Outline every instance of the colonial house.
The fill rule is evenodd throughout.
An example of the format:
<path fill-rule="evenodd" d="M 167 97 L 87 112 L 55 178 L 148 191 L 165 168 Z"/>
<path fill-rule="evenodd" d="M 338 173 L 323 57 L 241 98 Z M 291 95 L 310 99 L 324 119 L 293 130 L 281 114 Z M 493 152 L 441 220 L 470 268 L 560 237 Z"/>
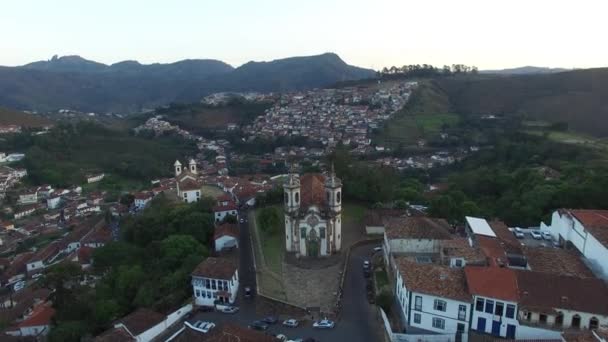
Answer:
<path fill-rule="evenodd" d="M 214 232 L 214 240 L 215 248 L 216 252 L 220 252 L 224 249 L 238 247 L 238 243 L 239 233 L 238 225 L 234 224 L 227 223 L 223 223 L 215 227 Z"/>
<path fill-rule="evenodd" d="M 298 256 L 328 256 L 341 250 L 341 227 L 342 183 L 332 170 L 328 178 L 321 174 L 306 174 L 300 177 L 292 173 L 288 175 L 287 180 L 283 185 L 284 192 L 286 251 L 294 253 Z"/>
<path fill-rule="evenodd" d="M 399 304 L 401 317 L 406 327 L 412 327 L 432 332 L 446 334 L 464 333 L 468 331 L 471 312 L 470 308 L 471 296 L 468 292 L 463 268 L 451 268 L 446 266 L 431 264 L 421 264 L 410 260 L 406 257 L 396 257 L 396 298 Z"/>
<path fill-rule="evenodd" d="M 390 259 L 393 255 L 402 254 L 421 254 L 439 253 L 441 249 L 442 241 L 451 239 L 452 235 L 450 233 L 451 227 L 446 220 L 437 218 L 423 217 L 390 217 L 385 220 L 385 227 L 383 247 L 384 249 L 385 261 L 388 265 L 395 266 Z"/>
<path fill-rule="evenodd" d="M 517 321 L 518 303 L 517 281 L 515 271 L 509 268 L 493 267 L 484 267 L 468 266 L 464 269 L 469 292 L 473 297 L 474 304 L 471 319 L 470 329 L 500 337 L 505 337 L 509 339 L 515 339 L 518 333 L 519 322 Z"/>
<path fill-rule="evenodd" d="M 226 204 L 225 205 L 219 204 L 213 207 L 212 210 L 214 214 L 214 216 L 215 222 L 220 222 L 224 220 L 228 215 L 235 216 L 233 217 L 238 218 L 238 209 L 235 203 L 231 201 L 227 202 L 225 202 Z"/>
<path fill-rule="evenodd" d="M 37 204 L 28 204 L 30 205 L 26 205 L 18 207 L 14 210 L 14 214 L 13 214 L 15 219 L 20 219 L 24 217 L 28 216 L 32 214 L 39 208 Z"/>
<path fill-rule="evenodd" d="M 541 223 L 540 230 L 550 233 L 552 238 L 561 244 L 570 243 L 579 250 L 582 255 L 590 262 L 592 270 L 599 276 L 608 280 L 608 210 L 587 210 L 561 209 L 553 212 L 550 225 Z"/>
<path fill-rule="evenodd" d="M 39 270 L 43 269 L 55 261 L 62 251 L 62 244 L 58 241 L 54 241 L 47 246 L 37 251 L 27 263 L 27 273 L 34 273 Z"/>
<path fill-rule="evenodd" d="M 38 193 L 36 189 L 30 189 L 30 190 L 24 192 L 24 193 L 20 194 L 18 200 L 18 204 L 30 204 L 37 203 L 38 199 Z"/>
<path fill-rule="evenodd" d="M 22 321 L 18 323 L 16 327 L 8 328 L 5 333 L 12 336 L 23 337 L 28 336 L 39 337 L 47 335 L 50 331 L 51 321 L 55 313 L 55 309 L 53 309 L 51 303 L 47 302 L 48 303 L 41 304 L 35 307 L 31 313 Z"/>
<path fill-rule="evenodd" d="M 146 207 L 146 206 L 153 198 L 154 197 L 152 192 L 139 192 L 134 195 L 134 206 L 139 209 L 142 209 Z"/>
<path fill-rule="evenodd" d="M 56 209 L 60 206 L 61 202 L 61 196 L 55 196 L 51 195 L 51 196 L 47 198 L 46 203 L 47 201 L 47 208 L 51 210 L 52 209 Z"/>
<path fill-rule="evenodd" d="M 199 201 L 201 197 L 201 191 L 202 185 L 199 181 L 196 163 L 192 158 L 189 163 L 189 169 L 183 170 L 182 165 L 177 159 L 175 163 L 174 162 L 177 195 L 179 199 L 187 203 L 191 203 Z"/>
<path fill-rule="evenodd" d="M 195 304 L 199 306 L 214 306 L 216 302 L 221 303 L 234 303 L 237 293 L 239 285 L 239 279 L 238 270 L 235 262 L 229 259 L 225 258 L 208 257 L 196 267 L 192 274 L 192 281 Z"/>
<path fill-rule="evenodd" d="M 103 173 L 99 173 L 97 174 L 90 174 L 86 175 L 87 183 L 93 183 L 101 181 L 105 176 L 105 174 Z"/>

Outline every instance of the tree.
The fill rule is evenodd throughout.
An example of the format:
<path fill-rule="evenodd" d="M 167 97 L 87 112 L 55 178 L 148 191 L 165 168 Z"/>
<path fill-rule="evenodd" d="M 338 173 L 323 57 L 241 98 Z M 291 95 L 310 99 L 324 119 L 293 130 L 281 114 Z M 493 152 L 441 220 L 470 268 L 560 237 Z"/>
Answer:
<path fill-rule="evenodd" d="M 278 209 L 275 207 L 267 207 L 260 209 L 257 219 L 260 226 L 262 230 L 271 234 L 279 234 L 280 226 L 282 221 L 279 215 Z"/>
<path fill-rule="evenodd" d="M 173 269 L 179 265 L 183 259 L 191 255 L 195 255 L 203 257 L 208 255 L 207 249 L 191 236 L 187 235 L 172 235 L 162 241 L 160 246 L 163 259 L 163 261 L 168 269 Z"/>

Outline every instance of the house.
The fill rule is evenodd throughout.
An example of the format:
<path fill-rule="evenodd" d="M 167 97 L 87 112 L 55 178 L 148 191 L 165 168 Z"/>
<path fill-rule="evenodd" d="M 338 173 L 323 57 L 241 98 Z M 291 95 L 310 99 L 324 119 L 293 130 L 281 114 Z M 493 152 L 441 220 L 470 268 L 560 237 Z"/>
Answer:
<path fill-rule="evenodd" d="M 61 202 L 61 196 L 51 196 L 46 199 L 47 204 L 47 208 L 51 210 L 52 209 L 56 209 L 60 206 Z"/>
<path fill-rule="evenodd" d="M 34 253 L 30 252 L 25 252 L 27 253 L 22 253 L 14 257 L 9 267 L 1 274 L 2 284 L 11 284 L 19 280 L 24 278 L 27 272 L 27 263 L 32 257 Z"/>
<path fill-rule="evenodd" d="M 385 220 L 385 227 L 383 247 L 385 252 L 385 262 L 390 266 L 394 266 L 390 259 L 394 254 L 419 253 L 427 254 L 430 253 L 439 253 L 441 248 L 441 242 L 453 238 L 450 233 L 451 227 L 445 219 L 425 217 L 390 217 Z"/>
<path fill-rule="evenodd" d="M 239 229 L 237 225 L 228 223 L 224 223 L 215 227 L 214 232 L 214 238 L 215 248 L 216 252 L 220 252 L 224 249 L 228 249 L 238 247 Z"/>
<path fill-rule="evenodd" d="M 207 333 L 203 333 L 194 329 L 189 325 L 185 325 L 185 328 L 171 342 L 255 342 L 279 342 L 279 339 L 269 334 L 240 326 L 233 323 L 227 322 L 225 323 L 219 323 Z"/>
<path fill-rule="evenodd" d="M 58 256 L 62 253 L 62 244 L 58 241 L 54 241 L 44 248 L 41 249 L 35 253 L 27 263 L 27 273 L 34 273 L 39 270 L 44 268 L 55 261 Z"/>
<path fill-rule="evenodd" d="M 596 275 L 604 279 L 608 279 L 608 210 L 559 209 L 552 214 L 550 226 L 541 222 L 540 230 L 551 234 L 552 238 L 562 244 L 567 242 L 572 244 L 588 261 L 592 269 Z"/>
<path fill-rule="evenodd" d="M 106 225 L 98 225 L 81 239 L 81 246 L 84 246 L 92 248 L 97 248 L 102 247 L 106 244 L 112 241 L 112 232 L 110 227 Z"/>
<path fill-rule="evenodd" d="M 20 219 L 24 217 L 28 216 L 32 214 L 39 208 L 37 204 L 31 204 L 22 206 L 16 208 L 13 214 L 15 219 Z"/>
<path fill-rule="evenodd" d="M 98 182 L 102 180 L 105 176 L 105 174 L 103 173 L 99 173 L 95 174 L 87 174 L 86 176 L 87 182 L 88 184 Z"/>
<path fill-rule="evenodd" d="M 420 264 L 405 257 L 396 257 L 395 261 L 397 269 L 395 273 L 396 279 L 396 297 L 399 304 L 402 319 L 406 327 L 412 327 L 425 330 L 430 332 L 446 334 L 464 333 L 468 331 L 471 312 L 471 296 L 468 292 L 463 269 L 431 264 Z"/>
<path fill-rule="evenodd" d="M 202 306 L 214 306 L 216 302 L 221 303 L 234 303 L 239 285 L 239 277 L 236 263 L 232 260 L 225 258 L 208 257 L 196 267 L 192 274 L 192 284 L 195 301 L 195 305 Z"/>
<path fill-rule="evenodd" d="M 55 313 L 55 309 L 53 309 L 50 302 L 45 303 L 37 306 L 33 309 L 32 313 L 14 327 L 7 329 L 6 334 L 13 336 L 35 336 L 37 337 L 46 335 L 50 332 L 51 320 Z"/>
<path fill-rule="evenodd" d="M 515 271 L 509 268 L 467 266 L 464 270 L 469 293 L 473 296 L 473 310 L 471 318 L 470 329 L 476 331 L 510 339 L 515 339 L 517 335 L 517 329 L 519 325 L 517 320 L 518 304 L 517 277 L 516 279 Z"/>
<path fill-rule="evenodd" d="M 15 229 L 14 223 L 9 221 L 4 221 L 0 222 L 0 228 L 7 230 L 11 230 Z"/>
<path fill-rule="evenodd" d="M 33 204 L 38 202 L 38 193 L 36 189 L 31 189 L 27 191 L 24 191 L 26 192 L 20 194 L 18 200 L 18 204 Z"/>
<path fill-rule="evenodd" d="M 157 312 L 145 308 L 141 308 L 121 319 L 114 325 L 114 329 L 124 329 L 130 334 L 135 341 L 141 342 L 150 341 L 164 331 L 165 327 L 164 324 L 165 316 Z"/>
<path fill-rule="evenodd" d="M 217 205 L 212 208 L 214 215 L 215 222 L 220 222 L 224 220 L 228 215 L 235 216 L 233 217 L 238 218 L 237 206 L 232 201 L 225 205 Z"/>
<path fill-rule="evenodd" d="M 135 194 L 134 195 L 134 206 L 139 209 L 143 209 L 153 198 L 154 196 L 152 192 L 139 192 Z"/>

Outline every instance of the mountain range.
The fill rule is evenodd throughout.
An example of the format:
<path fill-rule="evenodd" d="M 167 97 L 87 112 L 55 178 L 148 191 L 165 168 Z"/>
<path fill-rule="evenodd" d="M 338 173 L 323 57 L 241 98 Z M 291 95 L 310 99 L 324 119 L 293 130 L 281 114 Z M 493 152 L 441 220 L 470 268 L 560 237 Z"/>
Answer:
<path fill-rule="evenodd" d="M 556 73 L 561 72 L 568 71 L 568 69 L 562 68 L 550 68 L 546 67 L 526 66 L 521 67 L 493 70 L 481 70 L 480 73 L 485 74 L 508 75 L 514 75 L 537 74 L 543 74 Z"/>
<path fill-rule="evenodd" d="M 109 65 L 85 59 L 79 56 L 54 57 L 46 61 L 39 61 L 16 67 L 0 67 L 0 105 L 24 110 L 49 111 L 65 108 L 84 111 L 109 112 L 131 112 L 152 108 L 174 102 L 191 102 L 200 100 L 204 96 L 215 92 L 232 91 L 259 91 L 263 92 L 300 90 L 326 86 L 337 82 L 369 78 L 375 75 L 375 71 L 348 65 L 335 53 L 326 53 L 320 55 L 288 58 L 264 62 L 249 62 L 237 68 L 221 61 L 208 59 L 190 59 L 167 64 L 141 64 L 136 61 L 125 61 Z"/>

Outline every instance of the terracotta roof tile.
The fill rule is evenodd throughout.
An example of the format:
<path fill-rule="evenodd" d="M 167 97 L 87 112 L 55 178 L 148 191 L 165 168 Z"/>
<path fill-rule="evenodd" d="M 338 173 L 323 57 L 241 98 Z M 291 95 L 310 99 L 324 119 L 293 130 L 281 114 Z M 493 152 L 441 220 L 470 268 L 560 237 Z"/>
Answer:
<path fill-rule="evenodd" d="M 568 210 L 576 219 L 582 223 L 585 228 L 589 230 L 594 237 L 608 249 L 608 210 L 586 210 L 579 209 L 575 210 Z"/>
<path fill-rule="evenodd" d="M 55 309 L 53 309 L 49 302 L 45 304 L 42 304 L 36 307 L 28 318 L 18 324 L 18 327 L 28 327 L 50 325 L 51 320 L 55 313 Z"/>
<path fill-rule="evenodd" d="M 326 178 L 321 174 L 312 173 L 314 174 L 305 174 L 300 177 L 300 182 L 301 202 L 303 209 L 311 205 L 323 206 L 326 202 L 325 187 L 324 183 Z"/>
<path fill-rule="evenodd" d="M 582 258 L 576 251 L 557 248 L 545 247 L 538 247 L 534 248 L 525 248 L 525 255 L 528 261 L 528 264 L 532 271 L 551 273 L 568 276 L 574 276 L 582 278 L 592 278 L 595 276 L 582 260 Z"/>
<path fill-rule="evenodd" d="M 198 265 L 192 273 L 193 276 L 205 277 L 217 279 L 223 279 L 227 280 L 231 279 L 237 270 L 236 263 L 232 260 L 225 258 L 208 257 L 202 262 Z"/>
<path fill-rule="evenodd" d="M 106 331 L 100 335 L 94 338 L 94 342 L 131 342 L 136 341 L 124 328 L 120 327 L 118 328 L 113 328 Z"/>
<path fill-rule="evenodd" d="M 164 320 L 165 316 L 159 313 L 145 308 L 141 308 L 130 314 L 121 319 L 118 323 L 121 323 L 128 329 L 130 333 L 136 336 L 140 334 L 153 327 Z"/>
<path fill-rule="evenodd" d="M 485 265 L 486 261 L 486 257 L 484 255 L 480 250 L 470 246 L 468 239 L 464 238 L 455 238 L 448 240 L 443 240 L 441 243 L 442 252 L 444 257 L 464 258 L 467 264 Z"/>
<path fill-rule="evenodd" d="M 403 278 L 406 286 L 408 290 L 421 293 L 464 301 L 471 301 L 471 296 L 467 290 L 464 272 L 462 268 L 453 268 L 432 264 L 420 264 L 409 260 L 408 258 L 396 257 L 395 260 L 399 268 L 399 271 Z"/>
<path fill-rule="evenodd" d="M 518 298 L 517 285 L 517 279 L 515 273 L 512 269 L 496 267 L 488 267 L 466 266 L 465 271 L 469 292 L 474 295 L 476 295 L 516 302 Z"/>
<path fill-rule="evenodd" d="M 488 222 L 490 226 L 496 235 L 498 239 L 502 242 L 504 250 L 508 253 L 519 254 L 523 254 L 522 247 L 520 242 L 508 228 L 504 222 L 500 221 L 492 221 Z"/>
<path fill-rule="evenodd" d="M 445 219 L 424 217 L 391 217 L 386 220 L 386 234 L 389 239 L 429 239 L 442 240 L 451 239 L 452 237 L 450 233 L 451 227 Z"/>
<path fill-rule="evenodd" d="M 224 223 L 214 228 L 214 240 L 217 239 L 222 236 L 229 236 L 237 238 L 239 237 L 239 229 L 237 225 L 228 223 Z"/>

